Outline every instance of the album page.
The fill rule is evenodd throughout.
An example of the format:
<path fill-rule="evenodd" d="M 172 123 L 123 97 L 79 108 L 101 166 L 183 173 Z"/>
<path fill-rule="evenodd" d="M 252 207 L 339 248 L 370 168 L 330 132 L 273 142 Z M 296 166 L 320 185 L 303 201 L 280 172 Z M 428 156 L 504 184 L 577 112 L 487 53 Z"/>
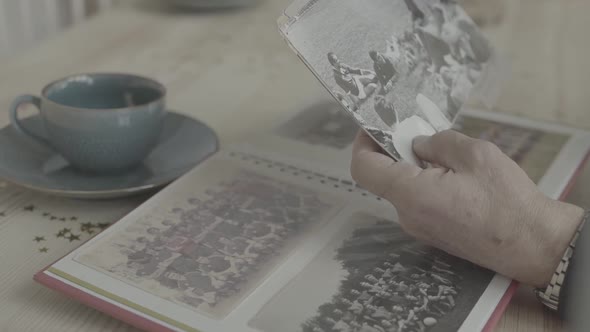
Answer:
<path fill-rule="evenodd" d="M 417 242 L 404 233 L 397 223 L 396 211 L 390 204 L 360 188 L 349 180 L 319 172 L 268 151 L 258 152 L 243 145 L 238 148 L 221 151 L 124 218 L 45 271 L 47 275 L 130 312 L 174 330 L 185 331 L 346 331 L 411 331 L 422 328 L 426 331 L 478 330 L 483 327 L 510 284 L 509 280 L 492 272 Z"/>

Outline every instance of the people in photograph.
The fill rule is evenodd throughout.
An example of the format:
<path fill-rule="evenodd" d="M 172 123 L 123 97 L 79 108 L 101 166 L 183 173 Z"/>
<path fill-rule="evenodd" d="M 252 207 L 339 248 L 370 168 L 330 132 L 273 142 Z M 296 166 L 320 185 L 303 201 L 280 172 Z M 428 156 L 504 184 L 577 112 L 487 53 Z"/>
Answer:
<path fill-rule="evenodd" d="M 382 54 L 373 50 L 369 52 L 370 59 L 372 59 L 375 73 L 378 80 L 382 87 L 385 88 L 395 76 L 396 76 L 397 72 L 391 60 L 387 58 Z"/>
<path fill-rule="evenodd" d="M 386 96 L 379 94 L 374 97 L 374 107 L 375 111 L 380 118 L 387 126 L 391 127 L 391 130 L 395 130 L 399 122 L 399 117 L 397 111 L 391 102 L 387 100 Z"/>
<path fill-rule="evenodd" d="M 477 57 L 472 45 L 470 34 L 463 29 L 468 29 L 468 26 L 473 26 L 456 13 L 456 5 L 450 5 L 444 6 L 441 4 L 436 4 L 432 6 L 433 14 L 443 18 L 440 33 L 440 37 L 449 47 L 451 56 L 458 61 L 464 64 L 480 61 L 481 57 Z"/>
<path fill-rule="evenodd" d="M 354 113 L 356 113 L 359 109 L 359 105 L 352 100 L 352 98 L 350 98 L 345 95 L 339 91 L 335 91 L 334 93 L 336 97 L 336 98 L 345 108 Z"/>
<path fill-rule="evenodd" d="M 408 66 L 410 70 L 414 68 L 418 63 L 420 61 L 422 61 L 424 56 L 423 47 L 417 33 L 410 30 L 406 30 L 402 36 L 401 41 L 404 45 Z"/>
<path fill-rule="evenodd" d="M 411 18 L 414 26 L 416 25 L 420 25 L 423 20 L 425 19 L 425 15 L 423 11 L 417 5 L 414 0 L 404 0 L 405 3 L 407 7 L 411 14 Z"/>
<path fill-rule="evenodd" d="M 457 112 L 462 104 L 468 99 L 470 91 L 471 91 L 481 75 L 481 72 L 469 65 L 461 65 L 451 60 L 448 60 L 449 65 L 441 68 L 440 76 L 446 87 L 447 100 L 447 107 L 450 113 Z"/>
<path fill-rule="evenodd" d="M 442 31 L 444 23 L 444 15 L 439 11 L 434 10 L 427 18 L 424 24 L 415 29 L 424 48 L 430 59 L 431 63 L 430 71 L 434 73 L 438 73 L 441 67 L 445 65 L 445 56 L 451 53 L 451 50 L 449 46 L 442 37 Z"/>
<path fill-rule="evenodd" d="M 377 87 L 376 81 L 377 81 L 375 73 L 370 71 L 352 67 L 345 64 L 341 63 L 339 59 L 334 53 L 330 52 L 328 55 L 328 62 L 332 65 L 334 78 L 338 86 L 347 94 L 357 100 L 362 101 L 374 93 Z"/>
<path fill-rule="evenodd" d="M 440 6 L 448 26 L 447 31 L 443 31 L 444 38 L 450 38 L 454 34 L 453 30 L 458 30 L 463 37 L 461 39 L 461 46 L 466 54 L 470 56 L 470 60 L 478 64 L 483 63 L 488 61 L 491 55 L 491 49 L 489 44 L 484 36 L 471 19 L 459 6 L 455 1 L 441 0 Z"/>
<path fill-rule="evenodd" d="M 479 64 L 489 61 L 492 55 L 492 50 L 488 42 L 485 37 L 481 32 L 475 25 L 468 21 L 464 20 L 460 20 L 456 23 L 460 30 L 469 37 L 468 42 L 470 46 L 471 54 L 473 57 L 474 63 Z"/>

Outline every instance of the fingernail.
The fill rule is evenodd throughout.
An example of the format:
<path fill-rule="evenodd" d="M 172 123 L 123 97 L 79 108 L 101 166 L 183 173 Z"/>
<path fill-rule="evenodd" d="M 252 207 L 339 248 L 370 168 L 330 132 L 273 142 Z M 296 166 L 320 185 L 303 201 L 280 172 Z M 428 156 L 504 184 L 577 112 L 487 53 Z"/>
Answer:
<path fill-rule="evenodd" d="M 429 137 L 427 136 L 416 136 L 413 140 L 413 146 L 414 146 L 418 145 L 423 144 L 427 141 Z"/>

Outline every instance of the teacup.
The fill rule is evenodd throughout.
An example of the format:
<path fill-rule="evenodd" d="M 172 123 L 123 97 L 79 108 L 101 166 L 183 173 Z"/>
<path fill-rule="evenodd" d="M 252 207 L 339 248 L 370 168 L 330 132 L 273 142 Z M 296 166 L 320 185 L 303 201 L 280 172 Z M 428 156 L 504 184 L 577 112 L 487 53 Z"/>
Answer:
<path fill-rule="evenodd" d="M 153 80 L 135 75 L 119 73 L 90 73 L 70 76 L 51 83 L 44 87 L 40 97 L 32 95 L 24 95 L 16 98 L 11 107 L 11 121 L 14 128 L 23 134 L 52 149 L 62 156 L 73 166 L 81 170 L 96 173 L 110 173 L 128 170 L 139 165 L 149 154 L 158 142 L 161 133 L 166 112 L 165 104 L 166 90 L 163 85 Z M 24 104 L 34 104 L 38 109 L 46 133 L 34 132 L 24 127 L 18 117 L 19 107 Z"/>

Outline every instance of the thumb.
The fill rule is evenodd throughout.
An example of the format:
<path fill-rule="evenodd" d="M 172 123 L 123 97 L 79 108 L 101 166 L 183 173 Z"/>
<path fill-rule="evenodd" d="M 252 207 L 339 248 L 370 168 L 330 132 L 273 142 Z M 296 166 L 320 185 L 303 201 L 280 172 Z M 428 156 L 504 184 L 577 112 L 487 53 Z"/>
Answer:
<path fill-rule="evenodd" d="M 378 145 L 369 137 L 364 133 L 360 133 L 355 141 L 353 149 L 353 156 L 351 166 L 351 174 L 353 178 L 360 186 L 378 196 L 391 201 L 396 201 L 401 196 L 407 195 L 409 181 L 418 175 L 422 170 L 418 167 L 412 164 L 404 162 L 396 162 L 388 156 L 381 153 Z"/>
<path fill-rule="evenodd" d="M 413 141 L 413 149 L 418 158 L 426 162 L 434 164 L 457 171 L 465 168 L 464 154 L 471 140 L 469 137 L 452 130 L 447 130 L 435 134 L 432 136 L 418 136 Z"/>

